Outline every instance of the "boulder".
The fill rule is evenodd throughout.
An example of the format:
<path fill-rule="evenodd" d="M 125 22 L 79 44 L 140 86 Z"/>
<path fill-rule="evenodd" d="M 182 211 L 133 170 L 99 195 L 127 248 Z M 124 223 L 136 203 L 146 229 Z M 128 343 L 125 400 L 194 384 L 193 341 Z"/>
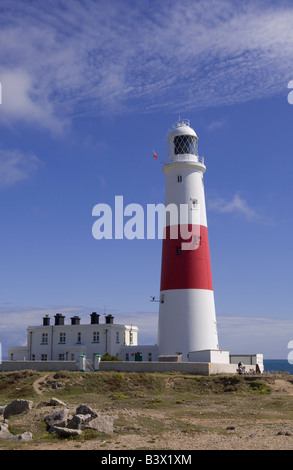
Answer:
<path fill-rule="evenodd" d="M 57 426 L 64 427 L 67 425 L 68 415 L 69 410 L 66 408 L 61 408 L 54 410 L 51 414 L 47 415 L 44 417 L 44 421 L 49 427 L 53 426 Z"/>
<path fill-rule="evenodd" d="M 114 432 L 114 421 L 115 417 L 106 415 L 100 415 L 92 419 L 92 420 L 85 424 L 84 428 L 88 428 L 97 430 L 98 431 L 103 433 L 110 434 Z"/>
<path fill-rule="evenodd" d="M 68 438 L 68 437 L 77 436 L 82 434 L 82 431 L 78 429 L 71 429 L 66 427 L 52 426 L 51 425 L 49 432 L 49 433 L 56 432 L 56 433 L 59 437 Z"/>
<path fill-rule="evenodd" d="M 30 432 L 25 432 L 16 436 L 15 437 L 16 439 L 24 441 L 28 441 L 32 440 L 32 433 Z"/>
<path fill-rule="evenodd" d="M 97 417 L 98 415 L 92 408 L 85 404 L 82 404 L 78 406 L 76 410 L 76 414 L 82 414 L 86 415 L 90 414 L 93 418 Z"/>
<path fill-rule="evenodd" d="M 48 403 L 52 406 L 66 406 L 66 404 L 62 401 L 56 398 L 52 397 L 50 400 L 50 403 Z"/>
<path fill-rule="evenodd" d="M 71 429 L 83 429 L 84 427 L 89 421 L 93 419 L 91 414 L 75 414 L 69 422 L 68 421 L 67 427 Z"/>
<path fill-rule="evenodd" d="M 33 404 L 33 402 L 28 400 L 24 400 L 18 399 L 12 402 L 5 407 L 3 415 L 5 420 L 6 419 L 7 419 L 11 416 L 23 413 L 23 412 L 28 410 L 32 408 Z"/>
<path fill-rule="evenodd" d="M 1 424 L 0 427 L 0 440 L 9 440 L 14 439 L 15 436 L 8 431 L 8 425 L 6 424 Z"/>

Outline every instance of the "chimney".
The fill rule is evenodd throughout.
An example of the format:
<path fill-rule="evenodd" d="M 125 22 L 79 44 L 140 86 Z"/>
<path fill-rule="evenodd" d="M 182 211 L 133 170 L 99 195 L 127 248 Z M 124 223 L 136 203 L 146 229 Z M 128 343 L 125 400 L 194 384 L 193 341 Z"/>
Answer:
<path fill-rule="evenodd" d="M 113 324 L 114 317 L 113 316 L 109 314 L 109 316 L 108 314 L 105 318 L 106 322 L 106 324 Z"/>
<path fill-rule="evenodd" d="M 100 315 L 95 312 L 94 312 L 90 315 L 91 317 L 91 324 L 99 324 L 99 317 Z"/>
<path fill-rule="evenodd" d="M 43 326 L 49 326 L 50 324 L 50 317 L 47 315 L 46 314 L 44 318 L 43 316 Z"/>
<path fill-rule="evenodd" d="M 54 316 L 55 320 L 55 325 L 64 325 L 64 320 L 65 316 L 61 315 L 63 314 L 58 313 Z"/>
<path fill-rule="evenodd" d="M 79 325 L 80 323 L 80 317 L 76 316 L 72 316 L 74 317 L 71 317 L 71 324 L 74 325 Z"/>

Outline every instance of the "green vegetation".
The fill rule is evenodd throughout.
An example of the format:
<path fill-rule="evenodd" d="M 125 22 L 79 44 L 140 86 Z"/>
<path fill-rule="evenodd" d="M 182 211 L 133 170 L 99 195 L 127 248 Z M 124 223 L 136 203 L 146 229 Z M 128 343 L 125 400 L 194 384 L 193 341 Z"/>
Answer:
<path fill-rule="evenodd" d="M 107 352 L 101 357 L 101 361 L 121 361 L 121 359 L 120 359 L 115 355 L 111 355 Z"/>

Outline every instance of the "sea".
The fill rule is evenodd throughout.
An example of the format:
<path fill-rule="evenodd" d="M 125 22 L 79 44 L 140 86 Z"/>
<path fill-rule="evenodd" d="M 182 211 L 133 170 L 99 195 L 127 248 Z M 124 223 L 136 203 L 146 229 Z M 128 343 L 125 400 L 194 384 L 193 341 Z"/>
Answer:
<path fill-rule="evenodd" d="M 287 359 L 264 359 L 263 361 L 265 374 L 266 373 L 272 373 L 285 372 L 285 373 L 293 375 L 293 364 L 290 364 Z"/>

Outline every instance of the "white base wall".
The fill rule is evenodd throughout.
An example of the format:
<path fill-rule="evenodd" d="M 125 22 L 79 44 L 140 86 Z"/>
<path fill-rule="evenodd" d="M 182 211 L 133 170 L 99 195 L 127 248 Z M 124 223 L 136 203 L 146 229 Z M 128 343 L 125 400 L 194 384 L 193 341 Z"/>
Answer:
<path fill-rule="evenodd" d="M 182 353 L 183 361 L 188 361 L 187 355 L 190 351 L 215 350 L 219 349 L 213 291 L 202 289 L 175 289 L 160 292 L 164 297 L 164 303 L 160 303 L 158 330 L 158 351 L 159 355 L 173 355 L 179 352 Z"/>
<path fill-rule="evenodd" d="M 193 351 L 189 353 L 189 361 L 192 362 L 209 362 L 217 364 L 229 364 L 230 362 L 229 351 L 223 350 L 205 350 L 203 351 Z"/>

